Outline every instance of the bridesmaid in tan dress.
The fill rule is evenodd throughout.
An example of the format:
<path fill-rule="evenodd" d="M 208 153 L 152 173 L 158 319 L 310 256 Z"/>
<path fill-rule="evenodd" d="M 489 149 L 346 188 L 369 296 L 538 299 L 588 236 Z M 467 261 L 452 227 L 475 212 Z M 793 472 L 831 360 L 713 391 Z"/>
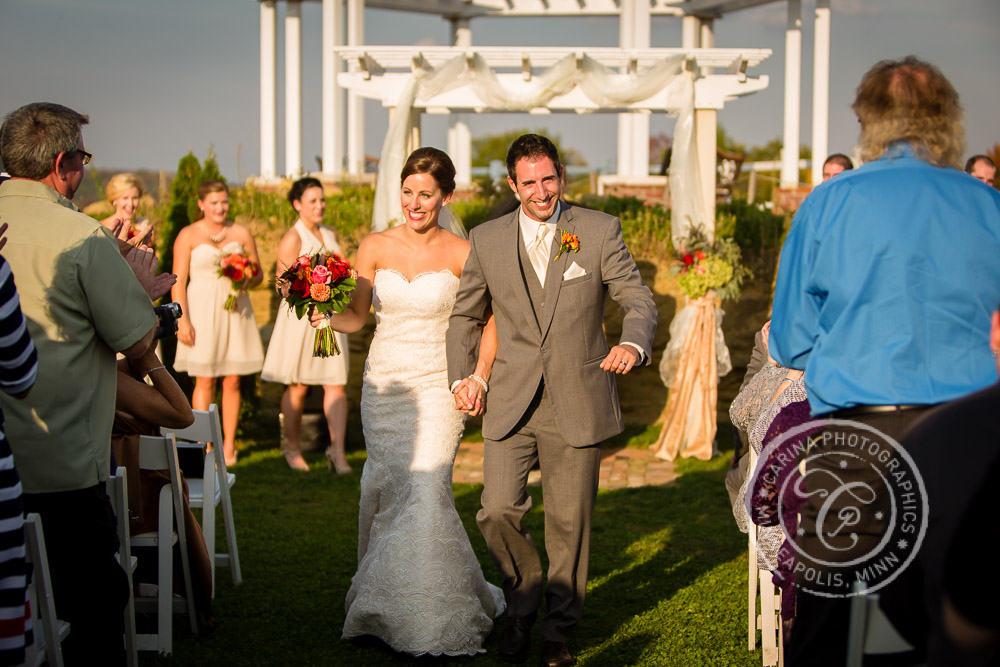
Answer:
<path fill-rule="evenodd" d="M 345 437 L 347 413 L 347 402 L 344 386 L 347 380 L 348 362 L 347 336 L 336 332 L 340 355 L 327 358 L 313 358 L 314 330 L 305 317 L 299 321 L 282 300 L 264 363 L 261 379 L 288 385 L 281 400 L 281 409 L 284 416 L 285 442 L 284 454 L 289 467 L 307 472 L 309 468 L 301 453 L 300 434 L 304 400 L 310 384 L 322 386 L 324 394 L 323 405 L 331 442 L 325 453 L 329 467 L 341 475 L 353 472 L 345 457 Z M 321 183 L 317 179 L 306 177 L 294 183 L 288 195 L 289 201 L 299 215 L 297 222 L 284 236 L 278 246 L 277 275 L 283 273 L 299 256 L 320 251 L 341 252 L 334 230 L 322 223 L 326 208 L 326 201 Z"/>
<path fill-rule="evenodd" d="M 191 403 L 194 410 L 207 410 L 214 397 L 216 379 L 222 377 L 222 422 L 226 465 L 236 462 L 235 438 L 241 401 L 239 376 L 260 372 L 263 361 L 263 350 L 247 289 L 259 284 L 263 277 L 260 271 L 244 282 L 237 295 L 235 309 L 231 312 L 224 310 L 224 303 L 233 290 L 231 280 L 218 276 L 219 260 L 225 254 L 243 251 L 256 266 L 260 265 L 254 238 L 247 228 L 228 219 L 229 195 L 227 185 L 218 179 L 201 182 L 198 191 L 198 205 L 204 217 L 181 230 L 175 242 L 173 271 L 178 277 L 171 293 L 173 300 L 179 303 L 183 312 L 178 324 L 175 370 L 187 372 L 196 379 Z"/>

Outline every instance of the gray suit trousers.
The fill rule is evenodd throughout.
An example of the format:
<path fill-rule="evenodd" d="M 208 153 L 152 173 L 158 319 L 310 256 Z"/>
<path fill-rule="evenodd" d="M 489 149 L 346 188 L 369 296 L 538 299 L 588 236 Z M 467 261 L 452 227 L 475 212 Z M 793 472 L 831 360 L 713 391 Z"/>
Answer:
<path fill-rule="evenodd" d="M 485 484 L 477 520 L 495 564 L 502 576 L 509 617 L 533 616 L 540 607 L 542 595 L 542 564 L 536 546 L 521 521 L 533 504 L 527 489 L 528 474 L 537 461 L 541 468 L 544 508 L 546 553 L 549 561 L 546 592 L 547 612 L 541 623 L 542 640 L 567 642 L 583 611 L 589 562 L 591 518 L 598 487 L 600 459 L 600 443 L 584 447 L 571 447 L 560 434 L 544 387 L 540 387 L 525 417 L 510 435 L 499 441 L 485 439 L 484 456 Z"/>

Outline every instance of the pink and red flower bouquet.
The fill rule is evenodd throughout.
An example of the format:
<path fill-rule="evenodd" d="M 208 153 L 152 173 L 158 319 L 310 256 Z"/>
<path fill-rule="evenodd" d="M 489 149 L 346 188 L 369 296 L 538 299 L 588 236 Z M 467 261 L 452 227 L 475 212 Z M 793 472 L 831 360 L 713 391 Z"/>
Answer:
<path fill-rule="evenodd" d="M 319 252 L 313 255 L 302 255 L 284 272 L 277 278 L 276 285 L 279 292 L 297 318 L 301 319 L 314 309 L 321 313 L 343 313 L 351 301 L 350 295 L 356 287 L 355 275 L 348 262 L 336 253 Z M 313 357 L 327 357 L 341 354 L 333 333 L 328 325 L 316 330 Z"/>
<path fill-rule="evenodd" d="M 249 259 L 241 245 L 236 243 L 227 245 L 223 250 L 229 252 L 221 256 L 220 261 L 219 275 L 231 281 L 233 291 L 228 297 L 223 307 L 225 311 L 232 312 L 236 309 L 236 299 L 240 290 L 245 286 L 245 282 L 259 273 L 259 267 Z"/>

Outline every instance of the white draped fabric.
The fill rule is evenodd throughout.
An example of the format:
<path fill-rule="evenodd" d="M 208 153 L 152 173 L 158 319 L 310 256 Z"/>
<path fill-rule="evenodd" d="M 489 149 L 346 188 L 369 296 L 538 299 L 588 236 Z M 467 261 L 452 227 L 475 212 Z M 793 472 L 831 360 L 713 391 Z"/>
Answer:
<path fill-rule="evenodd" d="M 463 85 L 468 85 L 487 108 L 506 111 L 524 111 L 544 107 L 555 97 L 566 94 L 578 85 L 588 98 L 603 107 L 620 108 L 649 98 L 665 90 L 667 94 L 666 112 L 677 115 L 669 175 L 673 206 L 672 236 L 676 240 L 688 236 L 691 226 L 700 225 L 709 237 L 713 237 L 714 221 L 708 219 L 702 197 L 694 129 L 694 74 L 686 69 L 683 55 L 670 56 L 638 72 L 625 74 L 620 73 L 585 55 L 580 59 L 571 53 L 528 81 L 503 82 L 481 56 L 477 54 L 470 59 L 461 54 L 435 68 L 418 69 L 398 97 L 383 146 L 377 179 L 372 228 L 376 232 L 400 223 L 398 195 L 400 173 L 405 162 L 407 141 L 412 129 L 411 109 L 418 98 L 426 99 Z"/>

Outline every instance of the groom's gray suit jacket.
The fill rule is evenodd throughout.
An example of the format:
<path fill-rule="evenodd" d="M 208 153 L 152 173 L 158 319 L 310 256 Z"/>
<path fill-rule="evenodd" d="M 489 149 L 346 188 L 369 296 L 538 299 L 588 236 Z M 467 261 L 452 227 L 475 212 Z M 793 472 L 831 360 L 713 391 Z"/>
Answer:
<path fill-rule="evenodd" d="M 657 319 L 656 305 L 623 241 L 620 220 L 606 214 L 561 203 L 561 212 L 549 257 L 556 258 L 562 230 L 578 236 L 580 245 L 578 253 L 563 253 L 558 260 L 549 262 L 543 291 L 526 255 L 518 221 L 518 211 L 477 226 L 470 234 L 471 249 L 462 276 L 447 335 L 449 383 L 464 378 L 475 370 L 481 331 L 491 305 L 495 315 L 499 346 L 491 378 L 483 431 L 484 438 L 499 441 L 511 433 L 529 407 L 539 385 L 543 381 L 562 437 L 574 447 L 588 446 L 622 432 L 623 426 L 614 376 L 599 367 L 609 350 L 603 330 L 603 315 L 607 295 L 618 303 L 623 313 L 622 341 L 634 343 L 645 351 L 648 365 Z M 587 274 L 564 280 L 563 275 L 574 262 Z"/>

